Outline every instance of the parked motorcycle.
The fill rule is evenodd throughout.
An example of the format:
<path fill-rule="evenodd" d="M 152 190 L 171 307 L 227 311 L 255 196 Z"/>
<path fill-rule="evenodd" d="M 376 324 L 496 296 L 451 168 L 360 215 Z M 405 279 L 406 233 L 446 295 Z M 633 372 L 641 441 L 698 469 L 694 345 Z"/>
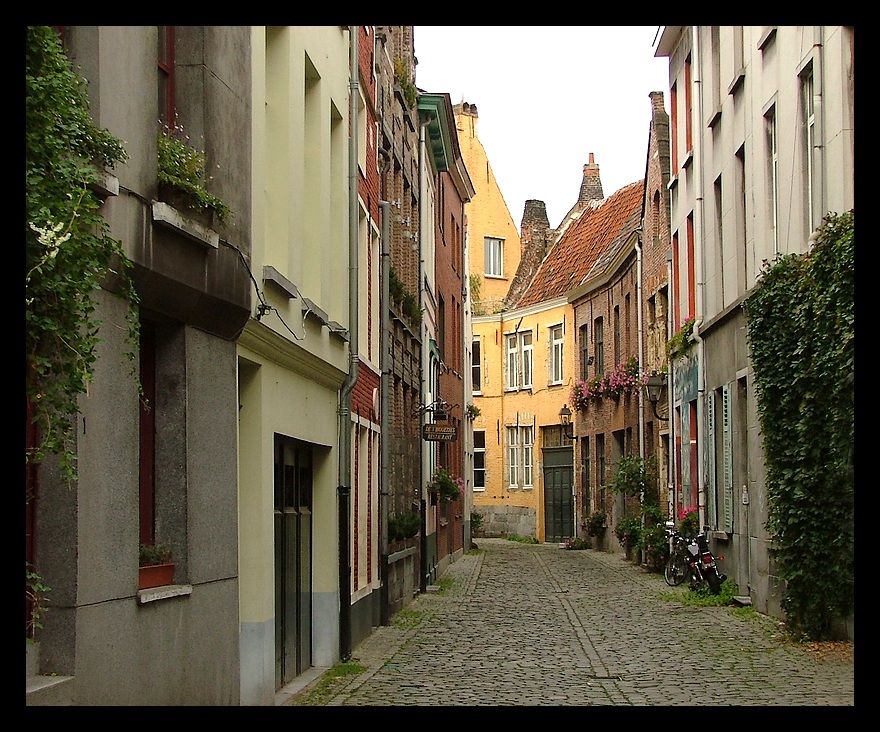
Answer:
<path fill-rule="evenodd" d="M 709 548 L 707 535 L 702 531 L 690 539 L 684 537 L 674 529 L 674 522 L 668 521 L 666 525 L 666 534 L 670 542 L 670 556 L 663 574 L 668 585 L 675 586 L 680 585 L 686 577 L 689 581 L 691 589 L 697 590 L 705 583 L 713 595 L 719 594 L 726 575 L 719 571 L 716 560 Z"/>

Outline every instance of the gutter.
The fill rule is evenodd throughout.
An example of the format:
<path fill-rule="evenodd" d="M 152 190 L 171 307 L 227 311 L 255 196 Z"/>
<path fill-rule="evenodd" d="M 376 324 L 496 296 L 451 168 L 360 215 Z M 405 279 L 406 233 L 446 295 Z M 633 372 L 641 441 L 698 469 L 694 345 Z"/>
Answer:
<path fill-rule="evenodd" d="M 359 359 L 358 348 L 359 335 L 358 324 L 358 243 L 357 138 L 359 98 L 358 41 L 359 26 L 349 26 L 350 50 L 350 117 L 349 156 L 349 290 L 350 365 L 348 375 L 340 390 L 339 401 L 339 462 L 338 511 L 339 552 L 338 561 L 340 612 L 339 622 L 340 642 L 340 657 L 344 662 L 350 658 L 352 649 L 351 614 L 351 551 L 350 518 L 352 449 L 351 440 L 351 412 L 352 394 L 357 379 Z"/>

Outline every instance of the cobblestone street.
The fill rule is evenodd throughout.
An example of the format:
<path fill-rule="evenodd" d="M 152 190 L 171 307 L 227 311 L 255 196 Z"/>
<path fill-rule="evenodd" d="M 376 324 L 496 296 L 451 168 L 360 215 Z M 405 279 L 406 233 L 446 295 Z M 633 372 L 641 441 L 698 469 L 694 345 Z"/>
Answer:
<path fill-rule="evenodd" d="M 431 591 L 416 598 L 388 627 L 381 627 L 354 649 L 351 661 L 367 668 L 363 673 L 339 678 L 320 703 L 313 692 L 323 683 L 319 680 L 279 704 L 472 706 L 697 705 L 854 706 L 854 664 L 852 654 L 820 654 L 783 640 L 777 621 L 753 612 L 724 607 L 687 607 L 670 596 L 688 589 L 667 587 L 660 574 L 647 572 L 619 555 L 590 550 L 566 551 L 553 544 L 531 545 L 499 539 L 478 539 L 478 548 L 451 565 Z"/>

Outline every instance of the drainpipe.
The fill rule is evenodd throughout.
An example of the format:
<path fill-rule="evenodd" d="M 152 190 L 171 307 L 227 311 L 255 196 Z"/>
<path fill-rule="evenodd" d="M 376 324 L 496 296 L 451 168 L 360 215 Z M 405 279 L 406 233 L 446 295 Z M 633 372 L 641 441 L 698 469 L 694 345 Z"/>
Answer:
<path fill-rule="evenodd" d="M 675 442 L 675 376 L 672 359 L 667 358 L 668 373 L 667 382 L 667 405 L 669 418 L 668 429 L 668 451 L 667 502 L 670 519 L 675 520 L 678 490 L 676 485 L 678 453 Z M 671 335 L 674 331 L 675 315 L 674 316 L 676 306 L 672 284 L 673 280 L 673 264 L 671 250 L 667 255 L 667 285 L 669 294 L 667 308 L 667 334 Z"/>
<path fill-rule="evenodd" d="M 382 213 L 381 250 L 381 276 L 382 288 L 380 301 L 381 306 L 380 357 L 380 402 L 381 466 L 379 506 L 381 532 L 380 537 L 381 583 L 380 606 L 380 623 L 384 626 L 390 624 L 389 601 L 388 550 L 389 545 L 388 528 L 389 515 L 390 437 L 390 414 L 389 391 L 390 373 L 389 334 L 390 322 L 389 313 L 390 243 L 389 239 L 390 203 L 381 199 L 379 203 Z"/>
<path fill-rule="evenodd" d="M 643 267 L 642 232 L 639 228 L 635 245 L 637 257 L 637 323 L 638 345 L 639 370 L 640 376 L 643 372 L 644 362 L 642 297 L 643 287 Z M 639 436 L 639 453 L 641 458 L 645 459 L 644 412 L 644 391 L 641 387 L 638 392 Z M 644 492 L 642 491 L 640 498 L 640 503 L 644 502 Z"/>
<path fill-rule="evenodd" d="M 359 360 L 358 347 L 359 334 L 358 325 L 358 236 L 357 139 L 359 98 L 358 67 L 358 26 L 349 26 L 350 48 L 350 121 L 349 156 L 349 330 L 350 367 L 348 375 L 340 390 L 339 429 L 339 485 L 338 489 L 339 553 L 338 561 L 340 608 L 339 628 L 340 636 L 340 657 L 344 662 L 350 658 L 352 649 L 351 624 L 351 562 L 350 512 L 351 490 L 352 440 L 351 414 L 352 394 L 357 378 Z"/>
<path fill-rule="evenodd" d="M 430 339 L 425 316 L 426 310 L 425 285 L 426 268 L 423 235 L 426 225 L 433 225 L 433 221 L 426 223 L 423 216 L 424 204 L 422 197 L 425 193 L 426 167 L 428 163 L 426 152 L 426 130 L 429 120 L 420 120 L 418 158 L 419 203 L 419 303 L 423 317 L 420 331 L 422 336 L 421 353 L 421 386 L 420 393 L 422 406 L 428 404 L 428 380 L 430 376 Z M 426 482 L 432 471 L 432 467 L 429 463 L 430 454 L 429 447 L 421 437 L 421 428 L 428 422 L 428 410 L 422 408 L 420 423 L 420 462 L 421 466 L 420 493 L 421 529 L 420 550 L 421 559 L 420 576 L 420 593 L 426 593 L 428 569 L 427 552 L 427 487 Z"/>
<path fill-rule="evenodd" d="M 703 255 L 703 227 L 705 203 L 704 194 L 704 171 L 702 165 L 701 133 L 695 136 L 693 166 L 697 174 L 695 202 L 697 213 L 694 224 L 696 289 L 695 298 L 695 321 L 691 337 L 697 342 L 697 426 L 698 431 L 697 468 L 697 476 L 692 476 L 692 481 L 696 477 L 698 492 L 698 508 L 702 527 L 707 525 L 705 471 L 706 460 L 704 455 L 706 444 L 701 427 L 705 422 L 706 379 L 705 370 L 705 344 L 700 335 L 700 329 L 706 309 L 705 296 L 705 259 Z M 695 130 L 701 130 L 700 120 L 703 120 L 701 68 L 702 59 L 699 26 L 693 26 L 694 70 Z"/>

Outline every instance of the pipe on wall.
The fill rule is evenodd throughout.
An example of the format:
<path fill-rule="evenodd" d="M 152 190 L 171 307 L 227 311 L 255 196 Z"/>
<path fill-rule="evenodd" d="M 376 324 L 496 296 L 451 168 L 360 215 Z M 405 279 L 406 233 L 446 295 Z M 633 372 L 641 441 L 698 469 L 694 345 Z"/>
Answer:
<path fill-rule="evenodd" d="M 357 139 L 359 98 L 358 43 L 359 26 L 349 26 L 350 54 L 349 106 L 350 111 L 349 158 L 349 277 L 348 290 L 349 302 L 350 358 L 349 371 L 340 391 L 339 428 L 339 476 L 338 499 L 339 544 L 340 648 L 340 658 L 346 661 L 350 658 L 352 649 L 351 614 L 351 543 L 350 538 L 352 442 L 351 404 L 353 390 L 357 379 L 359 358 L 358 349 L 359 334 L 358 325 L 358 240 Z"/>

